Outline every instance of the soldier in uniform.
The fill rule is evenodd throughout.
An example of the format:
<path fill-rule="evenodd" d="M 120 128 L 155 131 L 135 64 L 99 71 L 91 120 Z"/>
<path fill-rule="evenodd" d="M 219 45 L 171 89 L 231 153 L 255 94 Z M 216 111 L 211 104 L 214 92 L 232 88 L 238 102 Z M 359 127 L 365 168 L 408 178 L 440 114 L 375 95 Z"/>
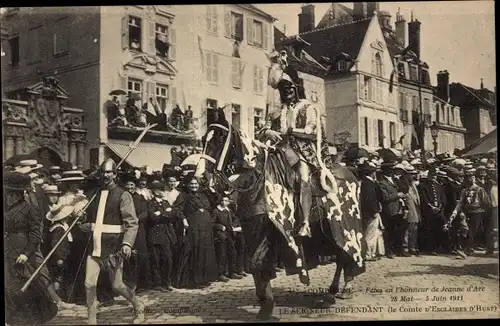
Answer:
<path fill-rule="evenodd" d="M 83 231 L 92 232 L 92 237 L 86 263 L 85 282 L 89 324 L 97 324 L 96 315 L 97 311 L 96 290 L 98 278 L 102 267 L 108 272 L 112 283 L 113 290 L 127 299 L 133 306 L 135 314 L 134 324 L 144 321 L 144 305 L 139 301 L 132 290 L 123 283 L 123 259 L 130 259 L 138 228 L 138 220 L 131 195 L 116 185 L 116 163 L 110 159 L 101 164 L 103 179 L 103 187 L 97 191 L 97 198 L 89 207 L 87 211 L 87 220 L 79 226 Z"/>
<path fill-rule="evenodd" d="M 310 180 L 311 169 L 321 169 L 321 163 L 318 159 L 317 151 L 321 150 L 324 158 L 328 153 L 328 147 L 325 140 L 324 127 L 318 124 L 319 109 L 309 101 L 305 99 L 305 93 L 297 72 L 293 67 L 286 64 L 286 53 L 282 53 L 280 58 L 276 61 L 280 55 L 275 52 L 270 57 L 274 60 L 269 76 L 269 85 L 279 90 L 282 106 L 268 114 L 267 121 L 260 134 L 263 141 L 270 141 L 273 145 L 277 144 L 292 168 L 298 173 L 300 181 L 300 204 L 303 218 L 303 222 L 298 231 L 299 236 L 311 236 L 309 220 L 313 197 Z M 318 129 L 322 137 L 321 148 L 316 147 L 316 133 Z"/>

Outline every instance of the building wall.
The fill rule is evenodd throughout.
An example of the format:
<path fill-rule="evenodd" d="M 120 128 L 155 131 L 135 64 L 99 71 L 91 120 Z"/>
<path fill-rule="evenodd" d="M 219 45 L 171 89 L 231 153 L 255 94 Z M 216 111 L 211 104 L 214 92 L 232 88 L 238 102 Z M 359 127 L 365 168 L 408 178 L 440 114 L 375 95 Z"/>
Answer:
<path fill-rule="evenodd" d="M 443 152 L 453 153 L 455 149 L 463 149 L 465 146 L 465 134 L 466 130 L 463 126 L 462 120 L 460 114 L 460 108 L 443 102 L 443 101 L 436 97 L 434 97 L 434 105 L 432 113 L 432 120 L 437 122 L 439 128 L 439 132 L 437 140 L 438 145 L 437 149 L 437 153 L 445 153 Z"/>
<path fill-rule="evenodd" d="M 19 36 L 20 59 L 18 67 L 8 67 L 8 61 L 10 50 L 8 43 L 2 46 L 6 51 L 5 61 L 2 57 L 2 95 L 5 96 L 8 92 L 37 83 L 45 76 L 57 76 L 60 84 L 70 95 L 66 106 L 83 109 L 85 113 L 84 125 L 88 130 L 87 141 L 92 142 L 94 135 L 98 134 L 98 123 L 94 116 L 95 108 L 99 106 L 99 90 L 98 86 L 99 72 L 99 47 L 101 43 L 100 32 L 99 7 L 50 7 L 28 8 L 22 7 L 18 14 L 5 17 L 2 23 L 9 26 L 10 37 Z M 58 39 L 67 44 L 59 49 L 67 50 L 54 55 L 54 44 Z"/>
<path fill-rule="evenodd" d="M 266 54 L 271 51 L 273 36 L 273 29 L 271 23 L 263 18 L 236 5 L 192 5 L 188 6 L 172 6 L 172 11 L 176 16 L 176 24 L 183 27 L 178 29 L 177 35 L 178 43 L 177 55 L 178 59 L 177 64 L 178 74 L 175 81 L 179 94 L 192 106 L 195 117 L 201 117 L 199 125 L 201 135 L 206 129 L 207 98 L 216 100 L 219 107 L 223 105 L 232 103 L 240 105 L 240 129 L 249 134 L 253 135 L 254 107 L 265 111 L 267 100 L 267 75 L 269 64 Z M 232 11 L 243 15 L 243 30 L 244 38 L 240 46 L 242 85 L 240 89 L 234 88 L 231 83 L 232 69 L 232 60 L 238 60 L 232 57 L 234 41 L 225 36 L 224 16 L 226 11 Z M 260 48 L 248 44 L 247 19 L 255 19 L 267 25 L 267 48 Z M 217 81 L 212 82 L 208 80 L 209 61 L 213 56 L 217 57 L 217 69 L 212 68 L 217 71 Z M 254 67 L 260 68 L 262 72 L 262 92 L 254 92 Z M 217 27 L 217 31 L 208 31 L 207 17 L 209 8 L 216 11 L 216 17 L 213 21 Z M 231 105 L 225 108 L 226 117 L 231 121 Z"/>
<path fill-rule="evenodd" d="M 357 95 L 356 88 L 356 75 L 351 75 L 344 78 L 325 80 L 325 98 L 327 119 L 326 130 L 328 142 L 336 142 L 335 135 L 346 132 L 350 132 L 349 142 L 358 142 L 357 119 L 358 114 L 356 107 L 356 99 Z"/>

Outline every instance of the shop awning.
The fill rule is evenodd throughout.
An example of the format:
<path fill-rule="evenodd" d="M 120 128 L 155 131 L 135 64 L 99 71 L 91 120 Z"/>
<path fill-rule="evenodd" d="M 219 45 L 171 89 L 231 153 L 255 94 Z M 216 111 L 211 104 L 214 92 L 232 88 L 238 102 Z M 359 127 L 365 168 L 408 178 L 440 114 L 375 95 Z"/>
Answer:
<path fill-rule="evenodd" d="M 129 155 L 125 162 L 133 167 L 139 168 L 145 166 L 149 166 L 154 171 L 161 171 L 165 163 L 170 163 L 171 159 L 170 151 L 172 146 L 163 144 L 145 143 L 139 143 L 135 150 Z M 114 140 L 106 144 L 110 151 L 120 158 L 123 158 L 129 150 L 129 146 L 130 142 Z"/>
<path fill-rule="evenodd" d="M 495 128 L 494 130 L 480 139 L 475 143 L 466 148 L 463 155 L 467 157 L 470 156 L 480 155 L 497 152 L 497 129 Z"/>

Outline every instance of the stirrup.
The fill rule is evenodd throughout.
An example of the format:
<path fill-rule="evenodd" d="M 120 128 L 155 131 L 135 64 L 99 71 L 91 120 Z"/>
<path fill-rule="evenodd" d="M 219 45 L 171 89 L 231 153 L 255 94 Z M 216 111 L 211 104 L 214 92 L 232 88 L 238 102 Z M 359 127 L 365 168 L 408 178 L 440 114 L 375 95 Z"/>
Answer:
<path fill-rule="evenodd" d="M 310 226 L 311 225 L 303 223 L 299 228 L 297 235 L 301 237 L 312 237 L 311 232 Z"/>

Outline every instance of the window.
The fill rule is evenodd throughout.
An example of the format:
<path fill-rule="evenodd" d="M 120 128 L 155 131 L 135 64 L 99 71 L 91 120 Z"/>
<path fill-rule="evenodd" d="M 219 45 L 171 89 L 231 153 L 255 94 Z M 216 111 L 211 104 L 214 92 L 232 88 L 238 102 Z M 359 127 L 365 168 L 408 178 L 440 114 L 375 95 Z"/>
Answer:
<path fill-rule="evenodd" d="M 241 115 L 240 116 L 241 110 L 241 106 L 233 103 L 231 107 L 231 118 L 233 129 L 234 127 L 237 131 L 238 130 L 240 129 Z"/>
<path fill-rule="evenodd" d="M 19 37 L 14 37 L 9 40 L 9 45 L 11 53 L 9 65 L 12 67 L 16 67 L 19 66 Z"/>
<path fill-rule="evenodd" d="M 412 96 L 412 108 L 410 109 L 414 110 L 418 110 L 419 109 L 419 105 L 418 101 L 417 96 L 413 95 L 415 96 Z"/>
<path fill-rule="evenodd" d="M 405 93 L 401 92 L 399 94 L 399 101 L 400 109 L 404 109 L 406 110 L 408 109 L 406 103 L 406 97 Z"/>
<path fill-rule="evenodd" d="M 262 47 L 263 43 L 263 26 L 262 22 L 254 20 L 253 19 L 252 25 L 253 23 L 253 45 L 257 46 Z"/>
<path fill-rule="evenodd" d="M 156 55 L 160 56 L 165 58 L 168 57 L 169 46 L 168 37 L 168 29 L 165 25 L 156 24 L 155 27 L 155 43 Z"/>
<path fill-rule="evenodd" d="M 207 17 L 206 15 L 207 23 L 207 31 L 212 33 L 217 34 L 218 30 L 217 21 L 217 6 L 215 5 L 207 5 Z"/>
<path fill-rule="evenodd" d="M 394 122 L 390 122 L 389 124 L 390 140 L 390 148 L 395 147 L 396 139 L 396 126 Z"/>
<path fill-rule="evenodd" d="M 430 108 L 431 110 L 430 104 L 430 100 L 427 98 L 425 98 L 424 101 L 424 114 L 429 115 L 430 115 Z"/>
<path fill-rule="evenodd" d="M 398 72 L 399 76 L 405 78 L 405 68 L 404 63 L 398 63 Z"/>
<path fill-rule="evenodd" d="M 363 91 L 364 89 L 363 98 L 365 100 L 372 100 L 371 80 L 371 77 L 365 76 L 364 75 Z"/>
<path fill-rule="evenodd" d="M 243 40 L 243 15 L 228 11 L 225 15 L 225 36 L 236 40 L 240 42 Z M 253 42 L 253 37 L 252 40 Z"/>
<path fill-rule="evenodd" d="M 260 130 L 264 124 L 264 110 L 259 108 L 254 108 L 254 134 L 257 134 Z"/>
<path fill-rule="evenodd" d="M 128 24 L 129 30 L 128 36 L 129 34 L 129 46 L 131 50 L 142 51 L 141 42 L 141 19 L 133 16 L 129 16 L 129 20 Z"/>
<path fill-rule="evenodd" d="M 429 73 L 427 69 L 422 69 L 421 72 L 422 76 L 422 80 L 421 82 L 425 84 L 430 85 L 430 78 Z"/>
<path fill-rule="evenodd" d="M 68 53 L 69 49 L 69 36 L 68 31 L 69 29 L 63 27 L 64 23 L 56 29 L 56 33 L 54 34 L 54 38 L 53 51 L 54 55 L 60 55 Z M 68 19 L 66 18 L 63 20 L 65 21 Z"/>
<path fill-rule="evenodd" d="M 207 117 L 207 126 L 209 126 L 214 123 L 215 123 L 215 114 L 217 107 L 218 109 L 217 100 L 211 99 L 207 99 L 207 113 L 206 111 Z"/>
<path fill-rule="evenodd" d="M 378 140 L 378 147 L 384 148 L 384 126 L 383 128 L 384 123 L 383 120 L 377 120 L 377 124 Z"/>
<path fill-rule="evenodd" d="M 344 60 L 340 60 L 338 63 L 338 71 L 340 71 L 341 72 L 346 70 L 347 68 L 346 61 Z"/>
<path fill-rule="evenodd" d="M 158 103 L 159 107 L 162 112 L 165 112 L 168 102 L 168 86 L 164 85 L 158 85 L 160 84 L 156 85 L 156 99 Z"/>
<path fill-rule="evenodd" d="M 216 83 L 218 82 L 218 59 L 219 59 L 217 54 L 210 52 L 209 51 L 206 55 L 207 63 L 206 67 L 207 73 L 207 79 L 209 82 Z"/>
<path fill-rule="evenodd" d="M 28 46 L 27 51 L 28 63 L 32 63 L 41 61 L 40 48 L 40 27 L 30 29 L 28 33 L 28 42 L 26 42 L 30 45 Z"/>
<path fill-rule="evenodd" d="M 361 144 L 364 145 L 369 145 L 369 130 L 368 119 L 367 117 L 363 117 L 362 119 L 361 117 L 361 136 L 362 134 L 361 140 Z"/>
<path fill-rule="evenodd" d="M 231 84 L 234 88 L 242 88 L 242 77 L 241 60 L 237 58 L 232 58 L 232 63 Z"/>
<path fill-rule="evenodd" d="M 135 94 L 137 95 L 136 98 L 142 98 L 142 89 L 143 89 L 142 85 L 142 81 L 138 79 L 129 78 L 128 81 L 128 90 L 129 96 Z"/>
<path fill-rule="evenodd" d="M 259 67 L 255 66 L 254 67 L 254 72 L 253 79 L 254 83 L 253 84 L 253 88 L 254 92 L 259 93 L 263 93 L 264 91 L 264 82 L 263 69 Z"/>
<path fill-rule="evenodd" d="M 383 75 L 382 66 L 382 59 L 380 53 L 376 53 L 375 56 L 375 73 L 377 76 L 381 76 Z"/>
<path fill-rule="evenodd" d="M 413 64 L 410 64 L 410 80 L 417 81 L 418 81 L 418 73 L 417 66 Z"/>

